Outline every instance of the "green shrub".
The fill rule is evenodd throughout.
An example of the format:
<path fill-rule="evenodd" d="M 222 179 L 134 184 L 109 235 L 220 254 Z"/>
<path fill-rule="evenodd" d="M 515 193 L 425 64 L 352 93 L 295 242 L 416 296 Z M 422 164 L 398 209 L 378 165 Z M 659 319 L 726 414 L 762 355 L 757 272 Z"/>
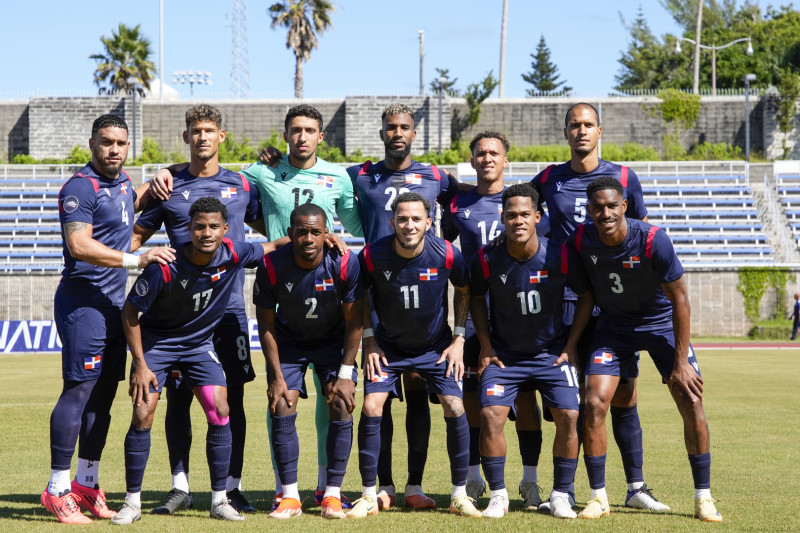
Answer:
<path fill-rule="evenodd" d="M 602 158 L 609 161 L 657 161 L 661 160 L 660 156 L 656 150 L 651 147 L 645 147 L 637 143 L 626 143 L 621 146 L 611 143 L 602 145 Z"/>
<path fill-rule="evenodd" d="M 12 164 L 36 164 L 40 162 L 28 154 L 16 154 L 12 160 Z"/>
<path fill-rule="evenodd" d="M 744 160 L 744 155 L 741 148 L 737 146 L 733 146 L 728 143 L 718 143 L 712 144 L 707 142 L 703 142 L 693 147 L 689 154 L 688 159 L 702 161 Z"/>

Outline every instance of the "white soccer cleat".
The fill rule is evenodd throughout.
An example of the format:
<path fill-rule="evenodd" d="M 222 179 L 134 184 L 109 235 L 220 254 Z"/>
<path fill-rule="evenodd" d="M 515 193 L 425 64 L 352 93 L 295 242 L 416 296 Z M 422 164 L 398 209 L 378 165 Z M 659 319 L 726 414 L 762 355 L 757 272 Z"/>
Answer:
<path fill-rule="evenodd" d="M 115 525 L 129 525 L 141 519 L 141 506 L 134 506 L 126 502 L 125 502 L 115 516 L 110 519 L 111 523 Z"/>
<path fill-rule="evenodd" d="M 508 513 L 509 501 L 507 497 L 502 495 L 495 495 L 491 497 L 487 508 L 483 511 L 482 516 L 488 518 L 502 518 Z"/>
<path fill-rule="evenodd" d="M 550 505 L 550 514 L 556 518 L 573 519 L 577 517 L 577 513 L 572 508 L 575 500 L 569 495 L 562 494 L 555 495 L 552 494 L 549 501 Z"/>
<path fill-rule="evenodd" d="M 215 503 L 213 503 L 210 510 L 210 518 L 232 521 L 244 521 L 245 517 L 240 514 L 230 503 L 229 499 L 225 498 Z"/>
<path fill-rule="evenodd" d="M 549 498 L 542 502 L 538 507 L 538 511 L 544 513 L 551 513 L 551 502 Z M 570 507 L 575 507 L 576 502 L 572 493 L 568 494 L 568 500 Z"/>
<path fill-rule="evenodd" d="M 578 514 L 578 518 L 587 519 L 596 519 L 610 515 L 610 509 L 608 499 L 603 497 L 598 496 L 590 500 L 589 501 L 584 509 Z M 552 501 L 551 506 L 552 508 Z"/>
<path fill-rule="evenodd" d="M 652 512 L 670 512 L 670 507 L 656 499 L 645 483 L 641 488 L 633 491 L 628 491 L 626 497 L 625 506 L 627 507 L 651 511 Z"/>

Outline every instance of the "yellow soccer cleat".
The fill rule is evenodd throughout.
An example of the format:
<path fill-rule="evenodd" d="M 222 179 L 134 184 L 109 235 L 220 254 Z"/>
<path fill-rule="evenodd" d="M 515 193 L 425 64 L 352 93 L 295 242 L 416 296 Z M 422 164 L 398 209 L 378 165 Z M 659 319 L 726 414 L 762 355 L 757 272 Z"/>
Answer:
<path fill-rule="evenodd" d="M 348 519 L 358 519 L 373 515 L 377 515 L 379 511 L 376 497 L 372 495 L 365 495 L 353 502 L 353 507 L 345 513 Z"/>
<path fill-rule="evenodd" d="M 610 515 L 610 508 L 607 498 L 600 497 L 596 497 L 588 501 L 586 507 L 576 516 L 583 519 L 595 519 Z"/>
<path fill-rule="evenodd" d="M 482 512 L 475 507 L 475 500 L 467 496 L 457 496 L 451 500 L 449 509 L 451 513 L 470 518 L 482 518 Z"/>
<path fill-rule="evenodd" d="M 695 517 L 705 522 L 722 522 L 723 518 L 716 509 L 714 500 L 709 497 L 700 497 L 695 499 Z"/>

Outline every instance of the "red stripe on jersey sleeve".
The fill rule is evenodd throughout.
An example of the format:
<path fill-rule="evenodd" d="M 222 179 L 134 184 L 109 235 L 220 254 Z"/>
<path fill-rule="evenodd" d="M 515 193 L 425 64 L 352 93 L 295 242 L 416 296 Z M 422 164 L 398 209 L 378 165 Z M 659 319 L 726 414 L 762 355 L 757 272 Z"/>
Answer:
<path fill-rule="evenodd" d="M 165 264 L 161 264 L 159 265 L 162 271 L 163 278 L 165 283 L 169 283 L 171 280 L 171 272 L 169 267 L 170 266 Z"/>
<path fill-rule="evenodd" d="M 445 268 L 448 269 L 452 269 L 453 264 L 454 260 L 454 255 L 452 245 L 449 241 L 445 241 L 446 245 L 446 249 Z"/>
<path fill-rule="evenodd" d="M 545 170 L 542 176 L 540 183 L 544 183 L 547 182 L 547 181 L 549 174 L 554 166 L 555 165 L 549 165 Z"/>
<path fill-rule="evenodd" d="M 646 243 L 646 258 L 652 258 L 653 248 L 653 243 L 654 237 L 659 228 L 655 226 L 652 226 L 649 231 L 647 236 Z"/>
<path fill-rule="evenodd" d="M 451 214 L 456 214 L 458 209 L 457 202 L 457 195 L 451 199 L 450 206 L 450 210 Z"/>
<path fill-rule="evenodd" d="M 482 247 L 479 251 L 479 258 L 484 278 L 488 278 L 490 274 L 488 263 L 485 256 L 485 247 Z"/>
<path fill-rule="evenodd" d="M 369 272 L 375 271 L 374 270 L 374 269 L 371 258 L 370 249 L 370 244 L 366 244 L 364 248 L 364 257 L 367 268 Z"/>
<path fill-rule="evenodd" d="M 242 186 L 244 191 L 249 192 L 250 190 L 250 184 L 248 180 L 240 173 L 237 173 L 240 177 L 242 181 Z"/>
<path fill-rule="evenodd" d="M 342 257 L 340 264 L 340 279 L 347 282 L 347 270 L 348 264 L 350 257 L 350 250 L 347 251 Z"/>
<path fill-rule="evenodd" d="M 567 254 L 567 250 L 566 245 L 562 244 L 561 247 L 561 272 L 562 274 L 566 274 L 568 269 Z"/>
<path fill-rule="evenodd" d="M 371 160 L 367 160 L 362 166 L 360 170 L 359 171 L 359 175 L 365 175 L 367 172 L 371 164 Z"/>
<path fill-rule="evenodd" d="M 99 184 L 97 180 L 95 178 L 87 176 L 87 177 L 91 182 L 93 186 L 95 193 L 99 192 Z"/>
<path fill-rule="evenodd" d="M 582 224 L 578 226 L 576 234 L 575 243 L 575 248 L 577 252 L 581 252 L 581 243 L 585 224 Z"/>
<path fill-rule="evenodd" d="M 234 263 L 238 263 L 239 259 L 238 255 L 235 250 L 234 247 L 233 243 L 230 239 L 226 238 L 223 238 L 223 243 L 227 246 L 231 253 L 233 257 L 234 261 Z"/>
<path fill-rule="evenodd" d="M 623 187 L 623 188 L 627 188 L 629 168 L 626 166 L 622 166 L 621 169 L 620 181 Z"/>
<path fill-rule="evenodd" d="M 441 181 L 441 175 L 440 171 L 435 165 L 431 165 L 431 169 L 434 177 L 437 181 Z"/>
<path fill-rule="evenodd" d="M 263 263 L 266 269 L 271 286 L 276 284 L 276 273 L 272 262 L 269 253 L 263 257 Z"/>

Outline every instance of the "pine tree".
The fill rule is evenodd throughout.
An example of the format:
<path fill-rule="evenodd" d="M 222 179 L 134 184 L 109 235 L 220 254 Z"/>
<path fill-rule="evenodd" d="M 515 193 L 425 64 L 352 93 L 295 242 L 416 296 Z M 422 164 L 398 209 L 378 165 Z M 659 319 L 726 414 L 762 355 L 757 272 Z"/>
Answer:
<path fill-rule="evenodd" d="M 533 96 L 540 93 L 562 92 L 567 93 L 573 89 L 567 85 L 565 80 L 559 81 L 558 67 L 550 61 L 551 53 L 546 43 L 544 36 L 542 35 L 536 49 L 536 53 L 531 55 L 533 61 L 531 65 L 532 71 L 526 74 L 522 74 L 522 78 L 527 82 L 533 85 L 535 89 L 529 89 L 525 91 L 528 96 Z"/>
<path fill-rule="evenodd" d="M 457 98 L 460 94 L 458 90 L 454 88 L 456 81 L 457 83 L 458 78 L 450 79 L 449 74 L 449 69 L 435 68 L 437 75 L 430 83 L 430 89 L 434 94 L 438 94 L 439 88 L 438 78 L 445 78 L 446 81 L 443 82 L 442 87 L 445 94 L 453 98 Z"/>

